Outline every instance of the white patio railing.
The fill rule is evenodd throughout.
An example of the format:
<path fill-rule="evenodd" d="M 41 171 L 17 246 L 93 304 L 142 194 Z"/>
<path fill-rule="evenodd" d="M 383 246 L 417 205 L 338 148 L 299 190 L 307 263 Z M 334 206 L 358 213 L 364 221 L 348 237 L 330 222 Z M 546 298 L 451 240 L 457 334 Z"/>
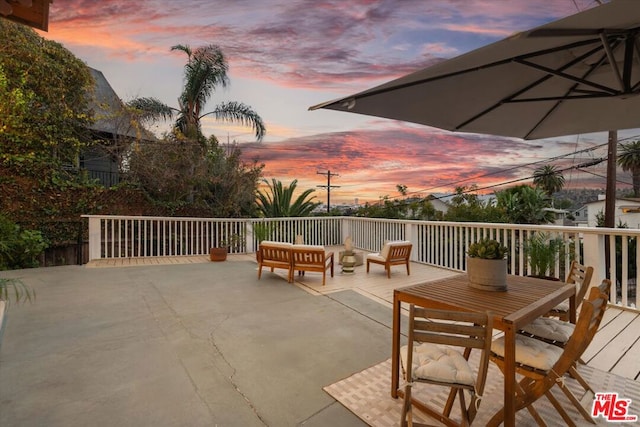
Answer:
<path fill-rule="evenodd" d="M 605 245 L 607 241 L 610 246 L 610 277 L 615 277 L 617 285 L 612 300 L 625 307 L 637 307 L 636 286 L 640 259 L 636 246 L 640 230 L 482 223 L 462 223 L 431 221 L 412 221 L 347 217 L 324 217 L 249 219 L 224 219 L 106 216 L 88 215 L 89 227 L 89 259 L 199 255 L 208 254 L 210 248 L 228 242 L 231 253 L 253 253 L 262 239 L 295 242 L 299 235 L 305 243 L 329 246 L 339 245 L 350 235 L 356 248 L 367 251 L 378 251 L 385 240 L 410 240 L 413 244 L 412 261 L 459 271 L 466 270 L 466 253 L 468 245 L 484 237 L 496 238 L 509 248 L 509 273 L 527 276 L 531 271 L 526 254 L 526 242 L 533 233 L 547 232 L 551 238 L 560 237 L 565 244 L 555 271 L 547 273 L 556 277 L 564 277 L 573 259 L 594 267 L 594 283 L 606 278 Z"/>

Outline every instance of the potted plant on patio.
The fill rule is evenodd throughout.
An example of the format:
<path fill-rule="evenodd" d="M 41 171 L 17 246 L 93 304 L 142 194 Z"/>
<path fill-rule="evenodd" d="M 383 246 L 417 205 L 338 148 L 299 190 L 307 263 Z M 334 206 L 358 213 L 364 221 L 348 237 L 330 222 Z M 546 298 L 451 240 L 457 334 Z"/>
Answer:
<path fill-rule="evenodd" d="M 529 272 L 529 276 L 554 280 L 560 280 L 552 274 L 554 274 L 555 267 L 564 244 L 563 240 L 559 237 L 551 238 L 549 233 L 541 232 L 533 233 L 525 243 L 525 249 L 530 268 Z"/>
<path fill-rule="evenodd" d="M 467 266 L 467 273 L 469 282 L 469 286 L 476 289 L 492 291 L 505 291 L 507 288 L 506 280 L 507 272 L 507 261 L 506 256 L 509 249 L 496 240 L 492 239 L 482 239 L 470 245 L 468 249 Z"/>
<path fill-rule="evenodd" d="M 274 227 L 273 228 L 273 223 L 269 223 L 265 222 L 266 223 L 253 223 L 253 232 L 258 244 L 258 246 L 256 249 L 256 259 L 259 264 L 260 260 L 260 252 L 259 247 L 260 243 L 265 240 L 269 240 L 272 236 Z"/>
<path fill-rule="evenodd" d="M 241 243 L 241 239 L 239 235 L 235 234 L 231 234 L 228 238 L 223 238 L 218 245 L 218 246 L 210 248 L 210 261 L 217 262 L 226 261 L 230 246 L 231 247 L 236 248 L 240 247 Z"/>

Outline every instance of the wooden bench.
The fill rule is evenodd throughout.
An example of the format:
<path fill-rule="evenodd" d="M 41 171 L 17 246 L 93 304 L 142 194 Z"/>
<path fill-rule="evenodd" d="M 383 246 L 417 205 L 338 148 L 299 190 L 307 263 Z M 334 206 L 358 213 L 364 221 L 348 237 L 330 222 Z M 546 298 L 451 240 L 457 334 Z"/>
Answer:
<path fill-rule="evenodd" d="M 409 241 L 394 241 L 385 243 L 380 253 L 368 254 L 366 258 L 367 262 L 366 270 L 369 274 L 370 263 L 374 263 L 384 265 L 388 278 L 390 278 L 391 272 L 391 266 L 396 265 L 406 265 L 407 274 L 410 275 L 410 257 L 412 245 Z"/>
<path fill-rule="evenodd" d="M 298 275 L 304 275 L 304 272 L 309 271 L 322 273 L 322 285 L 325 286 L 326 273 L 327 269 L 330 269 L 331 278 L 334 276 L 334 256 L 333 252 L 325 252 L 324 246 L 308 245 L 292 245 L 293 271 L 298 271 Z"/>
<path fill-rule="evenodd" d="M 263 267 L 269 267 L 272 273 L 276 267 L 277 268 L 286 269 L 288 273 L 287 275 L 287 279 L 289 283 L 293 282 L 293 274 L 292 249 L 293 245 L 289 243 L 269 241 L 262 241 L 259 246 L 258 267 L 258 279 L 260 279 Z"/>

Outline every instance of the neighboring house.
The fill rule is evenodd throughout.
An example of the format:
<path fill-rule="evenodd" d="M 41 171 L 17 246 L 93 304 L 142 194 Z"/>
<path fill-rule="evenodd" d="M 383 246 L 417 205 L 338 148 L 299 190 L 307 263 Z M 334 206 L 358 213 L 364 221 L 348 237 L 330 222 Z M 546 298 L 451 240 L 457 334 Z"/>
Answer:
<path fill-rule="evenodd" d="M 636 198 L 617 198 L 615 205 L 615 224 L 617 227 L 619 223 L 625 224 L 630 228 L 640 229 L 640 199 Z M 605 206 L 605 197 L 600 195 L 597 201 L 590 202 L 585 204 L 587 211 L 587 226 L 594 227 L 597 225 L 597 214 L 604 214 Z"/>
<path fill-rule="evenodd" d="M 94 139 L 99 143 L 82 150 L 79 161 L 79 167 L 87 173 L 89 178 L 98 180 L 102 185 L 109 187 L 118 184 L 120 180 L 120 165 L 122 158 L 133 141 L 140 140 L 155 140 L 154 136 L 135 121 L 127 112 L 122 102 L 101 72 L 90 67 L 91 73 L 95 82 L 94 90 L 90 104 L 94 114 L 95 122 L 89 127 Z"/>
<path fill-rule="evenodd" d="M 449 208 L 449 204 L 444 201 L 440 199 L 435 198 L 430 200 L 430 201 L 435 209 L 436 210 L 441 212 L 445 215 L 447 213 Z"/>
<path fill-rule="evenodd" d="M 588 207 L 587 205 L 583 205 L 583 206 L 573 212 L 574 220 L 575 225 L 580 226 L 587 226 L 588 222 Z"/>
<path fill-rule="evenodd" d="M 566 218 L 570 211 L 561 209 L 551 208 L 544 208 L 543 211 L 553 212 L 554 218 L 553 224 L 557 225 L 564 226 L 574 225 L 574 222 Z"/>

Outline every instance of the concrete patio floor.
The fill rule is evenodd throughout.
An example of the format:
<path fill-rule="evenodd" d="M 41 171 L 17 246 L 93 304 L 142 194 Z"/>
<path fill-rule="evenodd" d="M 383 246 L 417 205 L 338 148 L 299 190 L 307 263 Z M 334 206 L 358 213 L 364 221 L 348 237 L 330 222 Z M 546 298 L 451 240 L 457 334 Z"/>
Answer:
<path fill-rule="evenodd" d="M 315 296 L 270 273 L 257 280 L 255 261 L 243 259 L 219 263 L 103 268 L 72 266 L 1 272 L 2 277 L 19 277 L 38 293 L 34 304 L 12 305 L 0 351 L 0 426 L 7 426 L 309 426 L 362 426 L 366 425 L 326 393 L 321 388 L 389 358 L 391 351 L 391 309 L 350 290 Z"/>

